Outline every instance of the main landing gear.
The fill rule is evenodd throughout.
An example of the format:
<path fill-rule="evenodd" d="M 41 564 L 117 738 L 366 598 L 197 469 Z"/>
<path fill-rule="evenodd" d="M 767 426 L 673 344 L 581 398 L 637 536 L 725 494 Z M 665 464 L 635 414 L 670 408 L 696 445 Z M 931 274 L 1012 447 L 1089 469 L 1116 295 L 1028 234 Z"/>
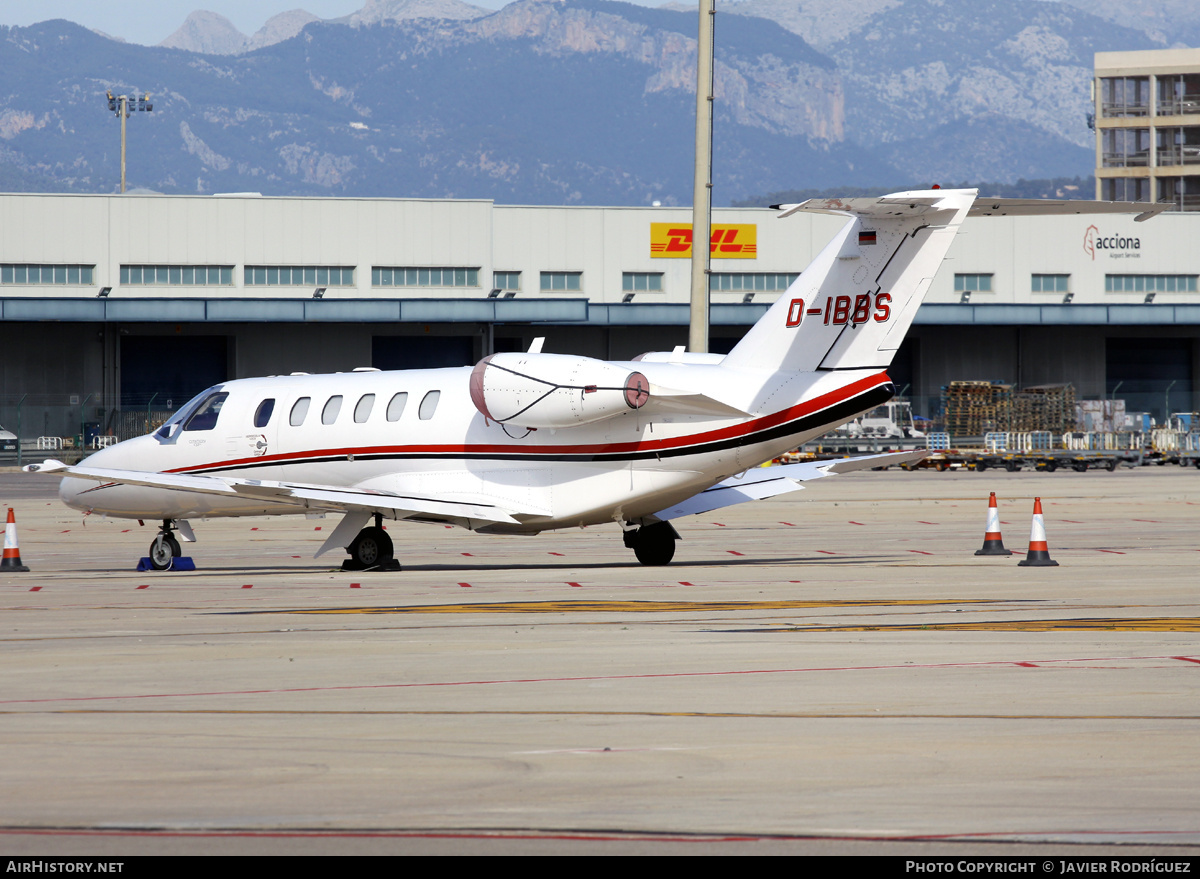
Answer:
<path fill-rule="evenodd" d="M 680 537 L 670 522 L 664 521 L 623 532 L 623 541 L 625 546 L 634 550 L 635 556 L 641 564 L 651 566 L 662 566 L 670 563 L 675 553 L 675 543 Z"/>
<path fill-rule="evenodd" d="M 363 571 L 367 570 L 396 571 L 401 569 L 400 563 L 395 560 L 392 540 L 382 526 L 382 516 L 375 513 L 375 524 L 362 529 L 346 549 L 351 557 L 343 561 L 342 569 L 348 571 Z"/>
<path fill-rule="evenodd" d="M 173 519 L 164 519 L 159 533 L 149 548 L 149 558 L 153 569 L 161 571 L 171 569 L 175 560 L 182 555 L 180 544 L 173 534 L 173 530 L 175 523 Z"/>

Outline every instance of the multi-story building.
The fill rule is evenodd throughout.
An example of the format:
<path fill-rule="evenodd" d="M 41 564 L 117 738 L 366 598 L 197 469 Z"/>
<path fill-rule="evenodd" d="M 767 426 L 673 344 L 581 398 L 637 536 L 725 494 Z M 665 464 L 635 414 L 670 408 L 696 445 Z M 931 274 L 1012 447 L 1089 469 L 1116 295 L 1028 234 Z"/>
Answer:
<path fill-rule="evenodd" d="M 1174 210 L 1200 211 L 1200 49 L 1164 50 L 1096 53 L 1094 88 L 1096 147 L 1096 196 L 1102 200 L 1140 201 L 1172 204 Z"/>

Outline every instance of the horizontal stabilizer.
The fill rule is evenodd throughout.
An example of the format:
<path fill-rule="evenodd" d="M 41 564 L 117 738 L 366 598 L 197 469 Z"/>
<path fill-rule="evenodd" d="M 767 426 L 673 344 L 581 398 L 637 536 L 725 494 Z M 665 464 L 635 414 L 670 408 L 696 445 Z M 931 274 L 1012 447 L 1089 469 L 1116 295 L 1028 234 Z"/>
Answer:
<path fill-rule="evenodd" d="M 927 454 L 926 449 L 908 452 L 890 453 L 807 462 L 754 469 L 716 484 L 681 503 L 656 513 L 654 517 L 660 520 L 668 520 L 701 513 L 749 501 L 767 498 L 802 489 L 802 482 L 857 470 L 891 466 L 915 462 Z"/>
<path fill-rule="evenodd" d="M 967 217 L 996 216 L 1037 216 L 1099 214 L 1113 213 L 1136 214 L 1135 221 L 1144 221 L 1166 210 L 1171 204 L 1165 203 L 1113 202 L 1078 200 L 980 198 L 972 205 Z"/>

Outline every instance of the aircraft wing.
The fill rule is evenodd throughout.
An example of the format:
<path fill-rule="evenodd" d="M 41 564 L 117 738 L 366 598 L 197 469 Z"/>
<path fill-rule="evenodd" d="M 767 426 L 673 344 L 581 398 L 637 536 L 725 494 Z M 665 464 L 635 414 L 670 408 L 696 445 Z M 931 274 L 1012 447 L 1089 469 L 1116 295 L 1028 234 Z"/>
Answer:
<path fill-rule="evenodd" d="M 926 449 L 909 452 L 890 453 L 808 462 L 754 469 L 716 484 L 677 505 L 654 514 L 658 520 L 668 520 L 709 511 L 745 502 L 774 496 L 802 489 L 802 482 L 857 470 L 911 463 L 926 456 Z"/>
<path fill-rule="evenodd" d="M 449 501 L 428 496 L 395 494 L 378 490 L 349 487 L 253 480 L 224 476 L 206 476 L 70 466 L 56 460 L 48 460 L 42 464 L 29 465 L 25 469 L 30 472 L 51 473 L 105 483 L 112 483 L 228 497 L 237 497 L 294 506 L 307 510 L 333 512 L 377 512 L 402 518 L 429 518 L 446 521 L 478 520 L 517 523 L 511 513 L 523 511 L 505 509 L 485 503 L 466 501 Z"/>

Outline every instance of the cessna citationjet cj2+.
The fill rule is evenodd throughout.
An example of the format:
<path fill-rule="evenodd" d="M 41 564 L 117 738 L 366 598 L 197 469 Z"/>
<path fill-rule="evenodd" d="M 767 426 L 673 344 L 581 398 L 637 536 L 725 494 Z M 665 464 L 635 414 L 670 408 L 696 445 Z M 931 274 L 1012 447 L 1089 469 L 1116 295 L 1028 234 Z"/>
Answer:
<path fill-rule="evenodd" d="M 667 564 L 679 539 L 671 519 L 797 489 L 806 479 L 915 459 L 913 452 L 755 469 L 771 459 L 887 401 L 895 391 L 886 371 L 963 220 L 971 215 L 1145 210 L 1151 206 L 1002 200 L 976 204 L 975 190 L 929 190 L 872 198 L 814 200 L 781 208 L 781 217 L 805 210 L 845 215 L 846 225 L 728 355 L 656 351 L 627 363 L 540 352 L 492 354 L 473 367 L 285 376 L 228 381 L 200 393 L 154 433 L 98 451 L 77 467 L 50 460 L 27 470 L 64 474 L 59 496 L 73 508 L 117 517 L 163 521 L 149 554 L 154 568 L 168 568 L 181 549 L 175 535 L 194 540 L 189 518 L 326 512 L 345 514 L 316 555 L 345 546 L 350 568 L 397 567 L 383 519 L 452 524 L 485 533 L 524 534 L 614 521 L 642 564 Z"/>

